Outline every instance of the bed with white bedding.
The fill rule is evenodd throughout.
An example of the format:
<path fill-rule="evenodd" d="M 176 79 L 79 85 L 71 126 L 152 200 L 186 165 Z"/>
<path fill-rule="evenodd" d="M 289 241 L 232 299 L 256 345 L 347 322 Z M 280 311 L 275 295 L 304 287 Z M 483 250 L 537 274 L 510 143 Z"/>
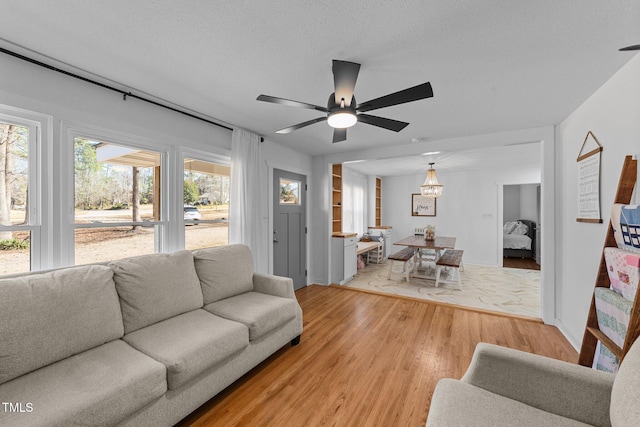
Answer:
<path fill-rule="evenodd" d="M 535 258 L 535 238 L 536 224 L 532 220 L 522 220 L 506 222 L 503 227 L 503 251 L 505 257 L 526 258 Z"/>

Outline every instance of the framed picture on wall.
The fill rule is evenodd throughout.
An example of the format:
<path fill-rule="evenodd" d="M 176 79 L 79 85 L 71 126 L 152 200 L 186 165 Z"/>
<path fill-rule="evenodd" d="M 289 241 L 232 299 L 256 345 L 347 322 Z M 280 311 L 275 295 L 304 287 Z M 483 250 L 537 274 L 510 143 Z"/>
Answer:
<path fill-rule="evenodd" d="M 422 195 L 418 193 L 414 193 L 412 196 L 411 212 L 412 216 L 436 216 L 436 198 L 429 198 Z"/>

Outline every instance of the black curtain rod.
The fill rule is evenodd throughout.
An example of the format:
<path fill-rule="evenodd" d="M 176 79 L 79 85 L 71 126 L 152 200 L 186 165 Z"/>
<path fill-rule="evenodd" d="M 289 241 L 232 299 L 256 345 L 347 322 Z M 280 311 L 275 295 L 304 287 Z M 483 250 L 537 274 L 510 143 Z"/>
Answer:
<path fill-rule="evenodd" d="M 184 115 L 231 131 L 233 131 L 233 128 L 226 126 L 181 110 L 175 108 L 134 94 L 130 92 L 126 92 L 120 89 L 96 81 L 58 68 L 53 66 L 0 47 L 0 52 L 7 54 L 14 57 L 42 67 L 83 81 L 122 94 L 125 101 L 129 97 L 137 99 Z M 261 136 L 261 142 L 264 140 Z"/>

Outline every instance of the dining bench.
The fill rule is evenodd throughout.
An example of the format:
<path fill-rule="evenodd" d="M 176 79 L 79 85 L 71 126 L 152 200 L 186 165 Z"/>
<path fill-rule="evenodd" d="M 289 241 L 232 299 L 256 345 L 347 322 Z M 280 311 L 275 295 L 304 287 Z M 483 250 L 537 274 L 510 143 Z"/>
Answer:
<path fill-rule="evenodd" d="M 463 250 L 448 249 L 436 260 L 436 279 L 435 288 L 441 283 L 450 283 L 458 285 L 458 290 L 462 290 L 461 281 L 460 270 L 464 271 L 464 267 L 462 261 Z M 441 279 L 441 271 L 446 268 L 452 269 L 452 275 L 451 279 Z"/>
<path fill-rule="evenodd" d="M 415 267 L 415 262 L 414 258 L 415 252 L 415 248 L 411 247 L 407 247 L 403 249 L 389 256 L 388 255 L 389 264 L 389 268 L 387 278 L 389 280 L 393 271 L 393 267 L 395 262 L 402 262 L 402 274 L 405 278 L 408 283 L 411 278 L 411 274 Z"/>
<path fill-rule="evenodd" d="M 374 262 L 379 265 L 383 260 L 383 242 L 375 240 L 377 241 L 361 241 L 357 243 L 357 255 L 361 255 L 366 256 L 366 263 Z"/>

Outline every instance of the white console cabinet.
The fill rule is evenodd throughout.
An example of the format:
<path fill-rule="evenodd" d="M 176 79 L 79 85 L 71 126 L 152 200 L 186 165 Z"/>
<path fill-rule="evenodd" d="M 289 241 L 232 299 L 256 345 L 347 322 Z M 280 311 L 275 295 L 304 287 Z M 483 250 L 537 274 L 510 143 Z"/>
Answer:
<path fill-rule="evenodd" d="M 357 235 L 354 233 L 334 233 L 334 237 L 332 237 L 332 273 L 331 282 L 342 285 L 352 279 L 357 272 Z"/>

